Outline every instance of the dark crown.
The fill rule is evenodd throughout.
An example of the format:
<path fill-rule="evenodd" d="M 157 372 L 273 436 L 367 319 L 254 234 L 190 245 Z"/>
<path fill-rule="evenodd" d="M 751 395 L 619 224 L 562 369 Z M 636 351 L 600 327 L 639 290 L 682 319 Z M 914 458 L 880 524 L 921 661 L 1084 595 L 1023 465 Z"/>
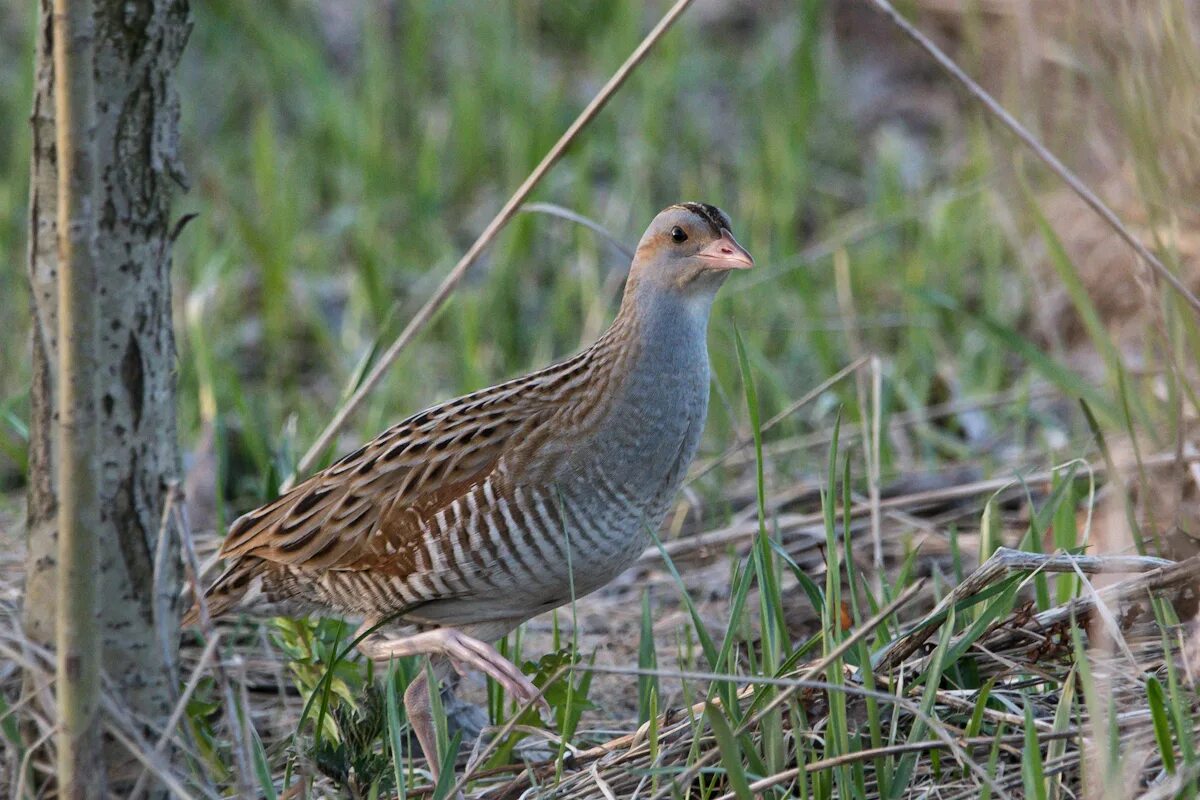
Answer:
<path fill-rule="evenodd" d="M 693 202 L 676 203 L 676 207 L 685 209 L 705 219 L 713 228 L 714 233 L 719 234 L 721 229 L 731 230 L 731 220 L 725 213 L 715 206 L 703 203 Z"/>

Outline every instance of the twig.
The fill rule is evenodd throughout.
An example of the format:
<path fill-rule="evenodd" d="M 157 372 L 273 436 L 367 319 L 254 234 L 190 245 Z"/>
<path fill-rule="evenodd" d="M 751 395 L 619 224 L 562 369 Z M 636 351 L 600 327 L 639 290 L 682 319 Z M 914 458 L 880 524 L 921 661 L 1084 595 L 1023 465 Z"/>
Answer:
<path fill-rule="evenodd" d="M 14 798 L 23 798 L 28 796 L 25 784 L 30 771 L 33 754 L 49 740 L 55 732 L 56 728 L 50 727 L 28 746 L 22 759 L 13 795 Z"/>
<path fill-rule="evenodd" d="M 1091 602 L 1111 640 L 1112 644 L 1116 646 L 1129 663 L 1131 668 L 1136 671 L 1141 669 L 1122 633 L 1120 624 L 1114 616 L 1111 610 L 1101 597 L 1092 583 L 1085 575 L 1079 566 L 1075 565 L 1074 571 L 1078 578 L 1081 586 L 1086 587 L 1087 596 L 1082 600 Z M 1100 713 L 1099 709 L 1092 713 Z M 1093 636 L 1089 635 L 1089 641 Z"/>
<path fill-rule="evenodd" d="M 213 657 L 221 637 L 218 630 L 208 641 L 191 673 L 188 681 L 179 697 L 162 733 L 155 745 L 153 752 L 156 757 L 160 755 L 187 708 L 187 704 L 203 676 L 208 663 Z M 144 768 L 128 797 L 128 800 L 139 800 L 144 789 L 149 773 L 148 769 Z"/>
<path fill-rule="evenodd" d="M 1145 592 L 1158 591 L 1171 587 L 1190 584 L 1200 572 L 1200 557 L 1195 556 L 1181 562 L 1169 562 L 1164 566 L 1147 571 L 1138 576 L 1103 588 L 1094 596 L 1073 599 L 1067 603 L 1036 614 L 1030 622 L 1030 627 L 1039 630 L 1048 629 L 1074 619 L 1084 619 L 1093 612 L 1099 599 L 1108 602 L 1122 602 L 1143 596 Z M 993 648 L 1005 647 L 1009 641 L 1002 639 L 990 642 Z M 1008 635 L 1015 635 L 1010 629 Z"/>
<path fill-rule="evenodd" d="M 1195 311 L 1200 312 L 1200 301 L 1171 270 L 1166 267 L 1139 239 L 1132 234 L 1113 211 L 997 101 L 927 37 L 909 22 L 886 0 L 870 0 L 876 8 L 886 16 L 913 41 L 930 55 L 942 69 L 958 82 L 1062 180 L 1125 241 L 1160 277 L 1187 301 Z"/>
<path fill-rule="evenodd" d="M 238 705 L 227 672 L 219 658 L 213 662 L 213 670 L 222 698 L 222 708 L 233 741 L 232 747 L 235 764 L 237 787 L 240 795 L 244 797 L 257 796 L 251 781 L 253 758 L 237 712 Z M 180 538 L 187 575 L 199 608 L 199 624 L 207 640 L 216 636 L 202 588 L 198 584 L 201 574 L 188 519 L 185 504 L 175 504 L 176 525 Z"/>
<path fill-rule="evenodd" d="M 598 114 L 607 102 L 620 88 L 649 52 L 690 4 L 693 0 L 677 0 L 588 104 L 499 211 L 393 343 L 388 348 L 354 394 L 346 401 L 297 464 L 295 473 L 284 481 L 280 491 L 285 491 L 293 485 L 296 475 L 307 473 L 357 408 L 380 381 L 387 370 L 413 338 L 428 324 L 484 250 L 488 247 L 534 189 L 580 133 Z"/>

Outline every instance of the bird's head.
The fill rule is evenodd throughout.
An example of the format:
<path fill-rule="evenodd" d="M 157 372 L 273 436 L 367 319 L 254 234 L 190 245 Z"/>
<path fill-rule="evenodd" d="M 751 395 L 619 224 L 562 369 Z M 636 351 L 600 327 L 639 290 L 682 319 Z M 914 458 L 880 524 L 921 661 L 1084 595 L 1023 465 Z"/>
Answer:
<path fill-rule="evenodd" d="M 732 237 L 730 217 L 714 206 L 702 203 L 687 202 L 669 206 L 655 217 L 639 242 L 631 267 L 629 284 L 639 290 L 666 291 L 710 300 L 732 270 L 747 269 L 753 266 L 753 257 Z"/>

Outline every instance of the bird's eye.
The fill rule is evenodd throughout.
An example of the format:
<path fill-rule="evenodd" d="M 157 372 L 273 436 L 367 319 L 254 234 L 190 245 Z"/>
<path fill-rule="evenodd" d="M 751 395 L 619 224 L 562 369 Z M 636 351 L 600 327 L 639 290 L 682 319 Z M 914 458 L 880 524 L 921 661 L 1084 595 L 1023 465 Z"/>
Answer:
<path fill-rule="evenodd" d="M 671 231 L 671 238 L 677 244 L 686 241 L 688 237 L 685 231 L 680 226 L 675 226 Z"/>

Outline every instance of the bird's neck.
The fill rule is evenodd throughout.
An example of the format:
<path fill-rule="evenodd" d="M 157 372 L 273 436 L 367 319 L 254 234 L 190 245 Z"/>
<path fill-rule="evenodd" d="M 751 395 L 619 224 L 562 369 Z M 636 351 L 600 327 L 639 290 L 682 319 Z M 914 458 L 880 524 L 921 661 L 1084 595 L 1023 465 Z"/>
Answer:
<path fill-rule="evenodd" d="M 661 376 L 694 375 L 707 382 L 707 326 L 713 299 L 711 295 L 687 295 L 678 292 L 648 289 L 635 286 L 627 290 L 618 314 L 605 338 L 625 352 L 625 370 L 633 381 L 645 380 L 654 381 Z"/>
<path fill-rule="evenodd" d="M 709 383 L 709 368 L 706 337 L 711 298 L 692 299 L 678 294 L 647 294 L 631 297 L 627 293 L 618 316 L 604 338 L 608 352 L 625 363 L 612 371 L 611 402 L 604 414 L 603 433 L 582 458 L 595 460 L 598 469 L 627 490 L 651 525 L 657 524 L 695 452 L 706 418 Z"/>
<path fill-rule="evenodd" d="M 639 356 L 665 365 L 673 361 L 673 354 L 684 357 L 694 356 L 697 351 L 705 351 L 708 321 L 714 296 L 708 292 L 685 293 L 641 285 L 635 285 L 628 288 L 611 330 L 616 335 L 627 340 L 639 352 Z"/>

